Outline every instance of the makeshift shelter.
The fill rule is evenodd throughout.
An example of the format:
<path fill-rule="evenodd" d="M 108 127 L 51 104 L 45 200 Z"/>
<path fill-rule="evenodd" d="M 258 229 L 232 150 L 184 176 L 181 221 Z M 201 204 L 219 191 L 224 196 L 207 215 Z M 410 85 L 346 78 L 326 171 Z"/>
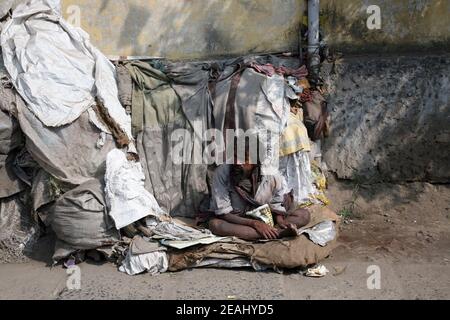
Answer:
<path fill-rule="evenodd" d="M 309 140 L 301 119 L 290 121 L 291 102 L 302 98 L 310 103 L 311 95 L 306 93 L 306 67 L 300 65 L 298 59 L 274 55 L 252 56 L 208 62 L 120 61 L 114 65 L 90 43 L 88 35 L 63 20 L 58 0 L 32 0 L 18 5 L 1 24 L 2 61 L 0 95 L 0 138 L 3 142 L 0 151 L 0 210 L 2 237 L 19 237 L 20 247 L 35 242 L 39 224 L 50 226 L 55 232 L 57 239 L 53 258 L 55 262 L 72 258 L 75 253 L 86 250 L 97 250 L 120 265 L 119 271 L 135 274 L 146 270 L 153 274 L 200 266 L 233 267 L 251 266 L 257 270 L 303 267 L 315 263 L 329 255 L 336 239 L 339 219 L 334 213 L 322 206 L 321 176 L 315 178 L 310 167 Z M 296 189 L 294 200 L 297 206 L 310 206 L 312 221 L 294 238 L 252 243 L 231 237 L 219 237 L 193 222 L 210 213 L 209 185 L 215 166 L 195 159 L 200 151 L 200 160 L 205 150 L 205 132 L 211 129 L 254 130 L 257 135 L 267 132 L 294 142 L 282 156 L 293 157 L 284 161 L 285 174 L 290 188 Z M 182 152 L 175 155 L 173 137 L 181 129 Z M 278 159 L 279 147 L 270 145 L 264 159 Z M 27 195 L 30 208 L 25 209 L 18 198 Z M 305 139 L 306 143 L 296 143 L 297 138 Z M 286 131 L 292 125 L 301 128 Z M 182 221 L 174 217 L 191 218 Z M 174 157 L 186 160 L 180 163 Z M 224 159 L 220 151 L 216 156 Z"/>

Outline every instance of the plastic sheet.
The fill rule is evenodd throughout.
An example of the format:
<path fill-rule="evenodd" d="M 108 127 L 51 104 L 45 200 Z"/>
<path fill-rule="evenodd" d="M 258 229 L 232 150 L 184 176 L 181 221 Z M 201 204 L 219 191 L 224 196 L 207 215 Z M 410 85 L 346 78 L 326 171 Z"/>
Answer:
<path fill-rule="evenodd" d="M 105 190 L 107 203 L 110 215 L 113 219 L 118 230 L 140 219 L 150 215 L 157 216 L 166 215 L 166 213 L 161 209 L 156 200 L 144 187 L 144 181 L 145 177 L 140 162 L 128 161 L 124 152 L 118 149 L 111 150 L 107 156 L 105 180 L 106 184 Z"/>
<path fill-rule="evenodd" d="M 95 98 L 99 98 L 107 109 L 109 114 L 132 141 L 131 128 L 131 121 L 118 99 L 118 94 L 115 69 L 112 63 L 91 44 L 88 36 L 84 31 L 69 24 L 61 17 L 60 0 L 31 0 L 20 4 L 14 9 L 12 18 L 3 25 L 1 36 L 1 43 L 4 62 L 15 87 L 19 93 L 27 103 L 31 111 L 47 126 L 60 126 L 71 123 L 92 106 L 96 103 Z"/>
<path fill-rule="evenodd" d="M 311 228 L 299 231 L 299 234 L 305 233 L 309 236 L 310 240 L 317 244 L 321 246 L 326 246 L 328 242 L 329 242 L 336 238 L 337 233 L 335 223 L 329 220 L 328 221 L 324 221 L 318 224 Z"/>
<path fill-rule="evenodd" d="M 163 251 L 157 251 L 144 254 L 134 255 L 129 250 L 127 255 L 121 266 L 119 267 L 119 271 L 126 273 L 130 275 L 135 275 L 147 271 L 152 275 L 155 275 L 167 271 L 168 267 L 168 261 L 167 254 Z"/>

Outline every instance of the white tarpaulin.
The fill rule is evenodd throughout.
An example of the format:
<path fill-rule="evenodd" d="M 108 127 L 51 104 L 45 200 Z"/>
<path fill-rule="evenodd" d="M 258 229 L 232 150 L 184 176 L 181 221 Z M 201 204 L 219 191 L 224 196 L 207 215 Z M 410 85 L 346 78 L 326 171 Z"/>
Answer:
<path fill-rule="evenodd" d="M 311 228 L 300 230 L 298 232 L 299 235 L 304 233 L 308 234 L 311 241 L 321 246 L 326 246 L 328 242 L 329 242 L 336 238 L 337 233 L 336 229 L 335 222 L 328 220 L 323 221 Z"/>
<path fill-rule="evenodd" d="M 153 195 L 148 192 L 144 187 L 144 181 L 145 177 L 140 162 L 128 161 L 124 152 L 118 149 L 114 149 L 107 154 L 105 181 L 106 185 L 105 190 L 107 204 L 110 210 L 109 213 L 113 219 L 118 230 L 146 216 L 151 215 L 158 217 L 166 214 L 160 207 Z"/>
<path fill-rule="evenodd" d="M 134 275 L 139 274 L 145 271 L 152 275 L 157 275 L 157 274 L 166 272 L 169 264 L 167 254 L 163 251 L 157 251 L 143 254 L 133 255 L 129 250 L 127 255 L 121 266 L 119 267 L 119 271 L 126 273 L 129 275 Z"/>
<path fill-rule="evenodd" d="M 16 89 L 27 103 L 28 108 L 47 126 L 56 127 L 71 123 L 92 106 L 96 104 L 95 97 L 99 98 L 106 108 L 109 114 L 132 141 L 131 128 L 131 120 L 119 102 L 115 68 L 111 62 L 98 50 L 90 43 L 88 35 L 82 29 L 71 26 L 61 16 L 60 0 L 31 0 L 18 5 L 13 11 L 12 18 L 5 23 L 1 35 L 1 43 L 4 62 Z"/>
<path fill-rule="evenodd" d="M 307 202 L 311 202 L 315 203 L 318 201 L 314 199 L 314 195 L 318 193 L 318 191 L 314 185 L 314 179 L 312 175 L 311 166 L 308 152 L 301 150 L 280 158 L 280 166 L 279 170 L 281 174 L 285 179 L 287 184 L 287 191 L 293 190 L 293 193 L 295 205 L 300 205 Z"/>
<path fill-rule="evenodd" d="M 7 16 L 8 11 L 13 7 L 15 0 L 3 0 L 1 1 L 0 2 L 0 18 L 3 18 L 6 14 Z"/>
<path fill-rule="evenodd" d="M 147 227 L 155 234 L 154 238 L 155 237 L 168 240 L 187 241 L 196 240 L 205 238 L 209 238 L 213 236 L 209 229 L 204 229 L 200 230 L 189 226 L 180 224 L 174 221 L 160 221 L 156 222 L 156 220 L 150 217 L 146 219 Z"/>

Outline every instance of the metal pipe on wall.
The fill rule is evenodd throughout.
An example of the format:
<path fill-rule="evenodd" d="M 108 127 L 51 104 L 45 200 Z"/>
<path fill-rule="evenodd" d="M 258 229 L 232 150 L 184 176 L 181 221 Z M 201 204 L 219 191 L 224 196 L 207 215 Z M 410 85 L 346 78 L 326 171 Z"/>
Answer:
<path fill-rule="evenodd" d="M 320 53 L 319 24 L 319 15 L 320 5 L 319 0 L 308 0 L 308 68 L 312 79 L 319 77 L 320 68 Z"/>

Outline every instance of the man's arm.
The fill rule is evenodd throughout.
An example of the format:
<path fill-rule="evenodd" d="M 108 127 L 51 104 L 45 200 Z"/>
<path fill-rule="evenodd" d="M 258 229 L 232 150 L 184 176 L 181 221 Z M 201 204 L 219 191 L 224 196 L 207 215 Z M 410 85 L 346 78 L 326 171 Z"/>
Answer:
<path fill-rule="evenodd" d="M 252 219 L 243 217 L 236 214 L 231 213 L 229 214 L 224 214 L 219 217 L 228 222 L 236 224 L 248 226 L 254 228 L 255 223 L 257 220 Z"/>
<path fill-rule="evenodd" d="M 273 176 L 271 181 L 272 185 L 272 198 L 269 205 L 272 210 L 278 215 L 282 215 L 286 216 L 289 208 L 286 208 L 285 205 L 290 205 L 289 201 L 286 201 L 288 197 L 286 194 L 285 181 L 280 175 Z"/>
<path fill-rule="evenodd" d="M 264 223 L 264 222 L 242 217 L 236 214 L 233 214 L 234 210 L 232 207 L 230 195 L 230 187 L 229 172 L 228 168 L 223 165 L 217 168 L 213 178 L 212 189 L 211 191 L 213 203 L 213 207 L 216 217 L 233 224 L 246 226 L 254 229 L 263 237 L 267 239 L 275 239 L 278 235 L 275 229 Z"/>
<path fill-rule="evenodd" d="M 224 220 L 230 223 L 247 226 L 252 228 L 256 230 L 260 235 L 266 239 L 276 239 L 279 235 L 276 229 L 272 227 L 261 221 L 243 217 L 236 214 L 226 214 L 219 216 Z"/>
<path fill-rule="evenodd" d="M 226 165 L 222 165 L 215 169 L 214 175 L 212 180 L 211 191 L 212 204 L 212 208 L 217 216 L 228 214 L 234 211 L 231 204 L 230 191 L 229 169 Z"/>
<path fill-rule="evenodd" d="M 276 175 L 271 178 L 272 192 L 272 198 L 269 205 L 271 209 L 275 219 L 276 224 L 282 229 L 286 229 L 288 225 L 286 218 L 288 213 L 287 213 L 293 201 L 293 196 L 292 191 L 286 194 L 286 182 L 281 175 Z"/>

